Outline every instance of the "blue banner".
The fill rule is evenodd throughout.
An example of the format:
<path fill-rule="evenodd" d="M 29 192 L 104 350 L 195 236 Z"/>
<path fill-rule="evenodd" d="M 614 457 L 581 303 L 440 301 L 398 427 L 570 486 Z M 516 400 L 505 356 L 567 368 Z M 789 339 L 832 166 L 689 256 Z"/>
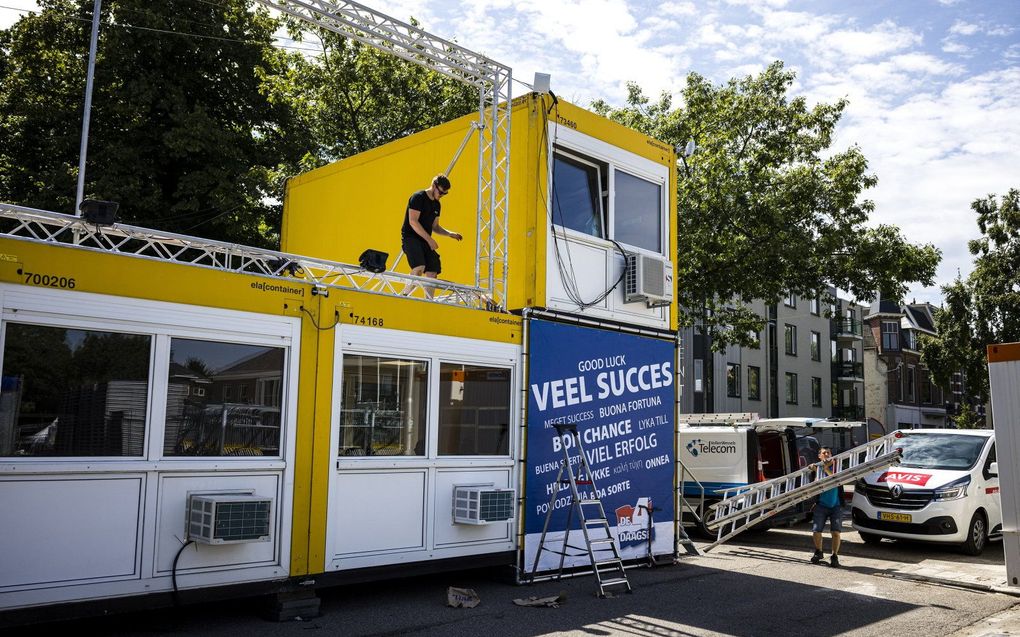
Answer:
<path fill-rule="evenodd" d="M 569 486 L 555 484 L 564 459 L 564 444 L 574 464 L 579 456 L 568 437 L 557 437 L 556 424 L 576 425 L 594 478 L 594 483 L 624 560 L 648 556 L 650 536 L 653 555 L 672 554 L 674 533 L 674 451 L 675 391 L 674 346 L 672 342 L 591 328 L 534 320 L 529 323 L 528 421 L 525 508 L 525 567 L 531 570 L 550 505 L 552 510 L 545 547 L 560 551 L 571 501 Z M 560 556 L 543 550 L 538 570 L 558 569 Z M 589 564 L 586 554 L 566 558 L 565 567 Z M 570 545 L 583 546 L 581 531 L 571 531 Z M 571 529 L 579 529 L 575 512 Z"/>

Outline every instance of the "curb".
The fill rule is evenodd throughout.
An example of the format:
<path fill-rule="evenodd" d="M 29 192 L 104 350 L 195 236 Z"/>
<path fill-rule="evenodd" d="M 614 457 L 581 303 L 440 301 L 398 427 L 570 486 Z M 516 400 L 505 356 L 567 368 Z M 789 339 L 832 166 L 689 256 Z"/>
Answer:
<path fill-rule="evenodd" d="M 1012 587 L 1001 585 L 982 584 L 973 582 L 968 582 L 933 576 L 908 573 L 903 573 L 892 571 L 876 572 L 876 574 L 889 578 L 896 579 L 903 579 L 968 589 L 984 592 L 998 593 L 1012 596 L 1020 598 L 1020 588 Z"/>

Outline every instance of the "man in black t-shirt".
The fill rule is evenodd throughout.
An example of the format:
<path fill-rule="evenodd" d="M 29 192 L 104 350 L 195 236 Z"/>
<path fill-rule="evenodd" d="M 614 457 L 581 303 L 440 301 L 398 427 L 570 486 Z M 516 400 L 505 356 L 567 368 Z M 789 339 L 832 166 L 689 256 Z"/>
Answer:
<path fill-rule="evenodd" d="M 402 239 L 402 250 L 407 257 L 413 275 L 434 278 L 441 272 L 441 266 L 437 241 L 431 236 L 435 233 L 461 241 L 463 238 L 461 234 L 444 229 L 438 222 L 441 210 L 440 199 L 448 193 L 451 186 L 449 179 L 441 173 L 435 177 L 428 189 L 415 192 L 408 202 L 401 231 Z M 410 293 L 411 285 L 405 287 L 404 294 Z M 427 294 L 431 295 L 431 290 L 426 290 Z"/>

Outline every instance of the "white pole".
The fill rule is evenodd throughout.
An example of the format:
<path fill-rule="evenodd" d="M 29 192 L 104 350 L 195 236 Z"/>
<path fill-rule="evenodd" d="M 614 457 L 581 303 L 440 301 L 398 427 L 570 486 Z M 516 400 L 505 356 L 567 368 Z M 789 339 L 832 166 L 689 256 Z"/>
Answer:
<path fill-rule="evenodd" d="M 79 165 L 75 207 L 74 212 L 76 216 L 81 214 L 80 207 L 83 200 L 86 160 L 94 74 L 101 6 L 101 0 L 95 0 L 94 6 L 86 87 L 81 138 Z"/>

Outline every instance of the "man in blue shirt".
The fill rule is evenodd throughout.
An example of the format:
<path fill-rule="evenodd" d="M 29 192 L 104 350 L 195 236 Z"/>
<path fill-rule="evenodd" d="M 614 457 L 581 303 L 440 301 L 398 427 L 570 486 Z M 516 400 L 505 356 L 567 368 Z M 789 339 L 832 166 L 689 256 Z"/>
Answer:
<path fill-rule="evenodd" d="M 832 550 L 830 561 L 831 567 L 839 567 L 838 553 L 840 546 L 842 508 L 844 495 L 842 485 L 827 490 L 820 494 L 813 509 L 813 521 L 812 530 L 815 550 L 810 562 L 817 565 L 825 559 L 822 551 L 823 541 L 822 533 L 827 519 L 830 527 Z M 831 475 L 835 472 L 835 462 L 832 458 L 831 448 L 824 447 L 819 450 L 819 477 Z"/>

